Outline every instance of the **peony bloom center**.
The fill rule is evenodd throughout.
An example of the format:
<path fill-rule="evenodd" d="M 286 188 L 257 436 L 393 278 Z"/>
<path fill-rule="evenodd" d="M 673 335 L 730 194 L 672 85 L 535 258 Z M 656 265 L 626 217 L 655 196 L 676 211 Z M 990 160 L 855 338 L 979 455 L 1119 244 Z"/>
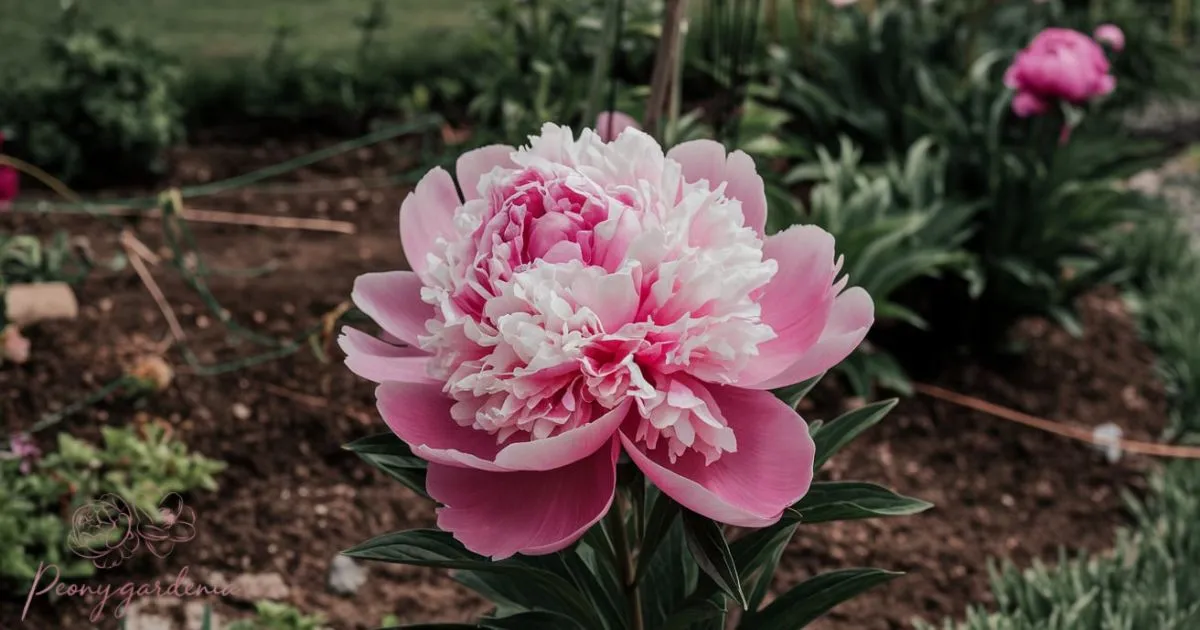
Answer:
<path fill-rule="evenodd" d="M 630 129 L 609 145 L 589 130 L 575 141 L 569 130 L 548 126 L 527 150 L 512 154 L 513 168 L 498 167 L 481 177 L 477 192 L 454 211 L 453 232 L 433 245 L 426 257 L 429 280 L 420 296 L 435 312 L 418 344 L 431 355 L 430 374 L 453 400 L 452 420 L 494 435 L 497 442 L 544 439 L 581 426 L 630 399 L 637 408 L 635 437 L 652 450 L 663 440 L 672 460 L 693 449 L 710 462 L 737 448 L 736 435 L 699 382 L 734 384 L 762 344 L 778 336 L 762 319 L 758 298 L 777 270 L 776 261 L 764 259 L 762 237 L 745 224 L 741 202 L 726 195 L 724 183 L 684 182 L 679 163 L 665 157 L 651 137 Z"/>

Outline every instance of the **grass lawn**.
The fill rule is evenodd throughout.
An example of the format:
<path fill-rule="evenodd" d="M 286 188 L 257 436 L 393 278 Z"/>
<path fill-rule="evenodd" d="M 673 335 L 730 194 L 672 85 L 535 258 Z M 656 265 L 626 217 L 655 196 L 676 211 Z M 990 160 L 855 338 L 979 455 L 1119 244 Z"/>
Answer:
<path fill-rule="evenodd" d="M 343 54 L 355 49 L 359 34 L 353 21 L 369 9 L 371 0 L 77 0 L 86 14 L 99 23 L 122 25 L 153 40 L 165 50 L 180 57 L 186 64 L 207 64 L 262 55 L 269 46 L 278 26 L 285 24 L 293 28 L 291 46 L 323 54 Z M 436 52 L 428 49 L 452 41 L 455 31 L 464 31 L 476 17 L 476 9 L 482 0 L 385 0 L 389 25 L 378 38 L 383 44 L 425 55 Z M 0 0 L 0 60 L 11 67 L 27 67 L 40 57 L 39 45 L 46 31 L 55 28 L 60 11 L 58 0 Z"/>

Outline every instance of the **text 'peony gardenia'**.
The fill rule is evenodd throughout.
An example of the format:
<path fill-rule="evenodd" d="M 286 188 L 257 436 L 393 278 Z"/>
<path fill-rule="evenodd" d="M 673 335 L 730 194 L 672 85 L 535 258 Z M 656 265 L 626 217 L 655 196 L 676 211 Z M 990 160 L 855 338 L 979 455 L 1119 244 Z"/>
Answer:
<path fill-rule="evenodd" d="M 610 143 L 589 129 L 576 138 L 570 129 L 549 124 L 521 150 L 495 145 L 461 155 L 456 167 L 460 193 L 448 172 L 435 167 L 401 205 L 399 235 L 412 270 L 365 274 L 356 280 L 352 299 L 385 330 L 385 341 L 348 327 L 340 339 L 350 370 L 377 383 L 378 409 L 392 431 L 428 462 L 426 490 L 440 505 L 437 524 L 476 552 L 497 558 L 554 552 L 570 545 L 605 514 L 614 498 L 617 461 L 622 450 L 662 492 L 699 514 L 737 526 L 758 527 L 777 522 L 783 511 L 807 493 L 813 475 L 814 445 L 803 419 L 768 391 L 819 375 L 852 353 L 873 322 L 873 302 L 863 289 L 843 289 L 832 236 L 816 226 L 799 226 L 765 238 L 766 197 L 751 157 L 706 140 L 683 143 L 665 154 L 653 138 L 630 126 Z"/>
<path fill-rule="evenodd" d="M 1073 30 L 1060 28 L 1047 28 L 1037 35 L 1027 48 L 1019 52 L 1004 76 L 1005 84 L 1016 91 L 1012 104 L 1013 112 L 1022 117 L 1045 113 L 1053 103 L 1060 101 L 1081 104 L 1093 98 L 1110 93 L 1115 88 L 1115 78 L 1109 73 L 1110 65 L 1101 46 L 1084 34 Z"/>

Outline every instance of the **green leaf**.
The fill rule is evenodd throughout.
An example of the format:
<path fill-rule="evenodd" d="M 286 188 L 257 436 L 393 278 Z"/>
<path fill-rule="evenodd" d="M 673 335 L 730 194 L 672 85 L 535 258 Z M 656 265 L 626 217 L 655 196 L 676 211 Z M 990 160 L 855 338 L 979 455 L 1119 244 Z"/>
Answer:
<path fill-rule="evenodd" d="M 841 603 L 875 586 L 890 580 L 903 574 L 877 569 L 847 569 L 819 575 L 802 583 L 780 596 L 760 612 L 750 615 L 740 626 L 746 630 L 796 630 L 805 626 Z"/>
<path fill-rule="evenodd" d="M 727 611 L 724 598 L 719 601 L 715 601 L 710 598 L 703 598 L 688 604 L 673 614 L 660 626 L 652 626 L 662 630 L 696 630 L 696 625 L 723 618 Z"/>
<path fill-rule="evenodd" d="M 347 444 L 342 447 L 353 452 L 365 461 L 424 497 L 430 498 L 425 488 L 427 462 L 412 454 L 411 448 L 393 433 L 388 432 L 365 437 Z"/>
<path fill-rule="evenodd" d="M 638 583 L 653 559 L 656 551 L 671 528 L 680 512 L 678 504 L 655 488 L 651 486 L 648 501 L 651 505 L 645 526 L 645 530 L 642 534 L 641 545 L 638 556 L 638 564 L 635 575 L 635 583 Z"/>
<path fill-rule="evenodd" d="M 934 507 L 931 503 L 918 499 L 900 495 L 879 485 L 863 482 L 814 482 L 807 495 L 786 512 L 784 520 L 804 524 L 893 516 L 900 516 L 916 514 Z"/>
<path fill-rule="evenodd" d="M 575 620 L 557 613 L 542 611 L 532 611 L 495 619 L 486 619 L 481 621 L 481 627 L 491 630 L 567 630 L 580 627 Z"/>
<path fill-rule="evenodd" d="M 864 431 L 880 421 L 897 403 L 898 399 L 893 398 L 864 406 L 846 413 L 825 425 L 821 429 L 813 438 L 816 445 L 816 455 L 813 470 L 818 470 L 827 462 L 830 457 Z"/>
<path fill-rule="evenodd" d="M 617 630 L 626 628 L 625 597 L 614 568 L 587 563 L 582 555 L 580 545 L 570 549 L 552 554 L 537 556 L 524 556 L 514 559 L 523 565 L 548 571 L 573 584 L 587 600 L 597 619 L 608 629 Z M 531 592 L 516 585 L 519 593 L 527 596 L 519 600 L 526 603 L 525 608 L 535 608 L 540 594 L 535 590 Z M 499 580 L 509 582 L 508 577 L 494 576 Z"/>
<path fill-rule="evenodd" d="M 742 573 L 744 586 L 749 590 L 747 610 L 757 610 L 765 597 L 773 580 L 775 571 L 786 548 L 796 530 L 796 525 L 784 522 L 767 528 L 756 530 L 735 541 L 731 547 L 736 561 Z"/>
<path fill-rule="evenodd" d="M 466 549 L 446 531 L 419 529 L 384 534 L 343 552 L 348 557 L 417 566 L 473 571 L 482 574 L 495 574 L 503 577 L 493 580 L 483 576 L 480 581 L 509 601 L 530 608 L 534 606 L 563 614 L 582 623 L 587 622 L 586 628 L 601 628 L 593 608 L 575 586 L 555 573 L 528 564 L 521 557 L 495 562 Z"/>
<path fill-rule="evenodd" d="M 683 510 L 683 522 L 687 545 L 700 569 L 714 581 L 717 586 L 744 608 L 749 604 L 743 590 L 737 567 L 721 527 L 718 523 L 687 510 Z"/>
<path fill-rule="evenodd" d="M 700 572 L 689 551 L 681 519 L 674 518 L 658 547 L 658 551 L 648 560 L 639 588 L 644 620 L 647 628 L 658 628 L 670 618 L 695 603 L 692 597 L 700 580 Z M 714 585 L 711 590 L 712 595 L 724 601 Z"/>
<path fill-rule="evenodd" d="M 776 396 L 794 409 L 811 391 L 820 381 L 824 375 L 824 372 L 811 378 L 796 384 L 774 390 Z"/>

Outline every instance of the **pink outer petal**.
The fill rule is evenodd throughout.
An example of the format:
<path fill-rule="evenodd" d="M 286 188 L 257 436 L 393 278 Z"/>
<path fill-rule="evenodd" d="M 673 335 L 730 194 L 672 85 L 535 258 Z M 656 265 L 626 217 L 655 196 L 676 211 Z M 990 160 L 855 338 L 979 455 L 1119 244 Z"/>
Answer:
<path fill-rule="evenodd" d="M 760 237 L 764 234 L 767 207 L 764 184 L 751 157 L 742 151 L 736 151 L 727 157 L 724 146 L 712 140 L 702 139 L 685 142 L 675 146 L 667 153 L 667 157 L 679 163 L 686 181 L 692 183 L 706 179 L 713 190 L 722 183 L 727 183 L 726 195 L 741 202 L 745 225 L 754 229 Z"/>
<path fill-rule="evenodd" d="M 569 465 L 590 455 L 612 440 L 613 435 L 629 414 L 632 399 L 626 399 L 620 405 L 589 423 L 582 426 L 545 439 L 511 444 L 504 447 L 495 458 L 495 463 L 504 468 L 516 471 L 546 471 Z"/>
<path fill-rule="evenodd" d="M 479 188 L 480 181 L 496 167 L 511 168 L 516 168 L 516 164 L 512 160 L 511 155 L 516 151 L 513 147 L 505 145 L 489 145 L 461 154 L 456 163 L 456 171 L 458 182 L 466 201 L 482 198 Z"/>
<path fill-rule="evenodd" d="M 423 274 L 427 264 L 426 257 L 435 245 L 438 238 L 452 238 L 455 234 L 453 218 L 455 211 L 461 204 L 455 185 L 448 172 L 440 167 L 435 167 L 420 180 L 414 190 L 405 198 L 400 211 L 400 233 L 403 250 L 411 268 L 419 274 Z"/>
<path fill-rule="evenodd" d="M 764 234 L 767 212 L 767 202 L 763 178 L 758 174 L 754 159 L 739 149 L 729 155 L 725 170 L 726 192 L 727 196 L 737 199 L 741 202 L 745 225 L 752 228 L 761 238 Z"/>
<path fill-rule="evenodd" d="M 377 407 L 386 424 L 399 437 L 410 446 L 415 454 L 428 461 L 449 466 L 473 468 L 497 472 L 504 470 L 493 462 L 500 449 L 494 436 L 470 427 L 461 426 L 452 419 L 450 409 L 454 401 L 444 394 L 439 385 L 389 382 L 380 385 L 376 390 Z"/>
<path fill-rule="evenodd" d="M 836 298 L 826 326 L 819 341 L 793 364 L 775 376 L 755 385 L 754 389 L 772 389 L 797 383 L 821 374 L 841 362 L 853 352 L 864 339 L 874 320 L 873 301 L 867 292 L 859 287 L 851 287 Z"/>
<path fill-rule="evenodd" d="M 724 453 L 715 463 L 706 465 L 703 455 L 690 450 L 671 464 L 664 447 L 647 453 L 622 432 L 621 439 L 632 460 L 659 489 L 688 509 L 717 521 L 743 527 L 762 527 L 777 522 L 785 510 L 806 494 L 812 481 L 815 449 L 805 421 L 793 410 L 769 392 L 710 385 L 709 392 L 736 435 L 737 451 Z"/>
<path fill-rule="evenodd" d="M 669 150 L 666 157 L 679 163 L 685 180 L 691 183 L 701 180 L 707 180 L 712 188 L 716 188 L 720 183 L 724 181 L 723 176 L 726 159 L 725 147 L 716 141 L 704 139 L 685 142 L 677 145 Z"/>
<path fill-rule="evenodd" d="M 434 317 L 433 307 L 423 302 L 420 296 L 422 281 L 415 273 L 407 271 L 396 271 L 364 274 L 356 278 L 351 296 L 354 304 L 392 336 L 410 345 L 418 346 L 418 336 L 426 334 L 426 322 Z"/>
<path fill-rule="evenodd" d="M 627 401 L 589 423 L 542 440 L 511 443 L 502 447 L 497 442 L 496 436 L 474 428 L 461 426 L 452 419 L 450 410 L 455 401 L 445 395 L 438 384 L 385 382 L 376 389 L 377 405 L 381 415 L 392 431 L 412 448 L 414 454 L 428 461 L 454 467 L 464 467 L 494 472 L 544 471 L 567 466 L 586 458 L 611 441 L 620 424 L 626 419 L 631 402 Z"/>
<path fill-rule="evenodd" d="M 419 349 L 410 347 L 400 347 L 390 344 L 350 327 L 344 327 L 341 335 L 338 340 L 339 345 L 346 355 L 345 363 L 352 372 L 368 380 L 378 383 L 391 381 L 432 383 L 437 382 L 427 374 L 427 366 L 430 356 Z"/>
<path fill-rule="evenodd" d="M 795 226 L 767 238 L 764 243 L 764 258 L 775 260 L 778 265 L 777 273 L 766 286 L 759 301 L 762 321 L 773 329 L 777 337 L 759 346 L 757 355 L 737 379 L 738 386 L 764 389 L 762 383 L 775 377 L 797 361 L 816 344 L 829 324 L 829 317 L 835 302 L 834 280 L 837 272 L 834 237 L 817 226 Z"/>
<path fill-rule="evenodd" d="M 499 560 L 516 554 L 539 555 L 556 552 L 572 544 L 605 515 L 613 500 L 616 480 L 616 461 L 619 450 L 616 440 L 610 440 L 608 448 L 601 448 L 587 458 L 549 472 L 522 472 L 494 473 L 430 464 L 425 484 L 430 496 L 446 507 L 438 508 L 437 527 L 450 532 L 470 550 Z"/>

